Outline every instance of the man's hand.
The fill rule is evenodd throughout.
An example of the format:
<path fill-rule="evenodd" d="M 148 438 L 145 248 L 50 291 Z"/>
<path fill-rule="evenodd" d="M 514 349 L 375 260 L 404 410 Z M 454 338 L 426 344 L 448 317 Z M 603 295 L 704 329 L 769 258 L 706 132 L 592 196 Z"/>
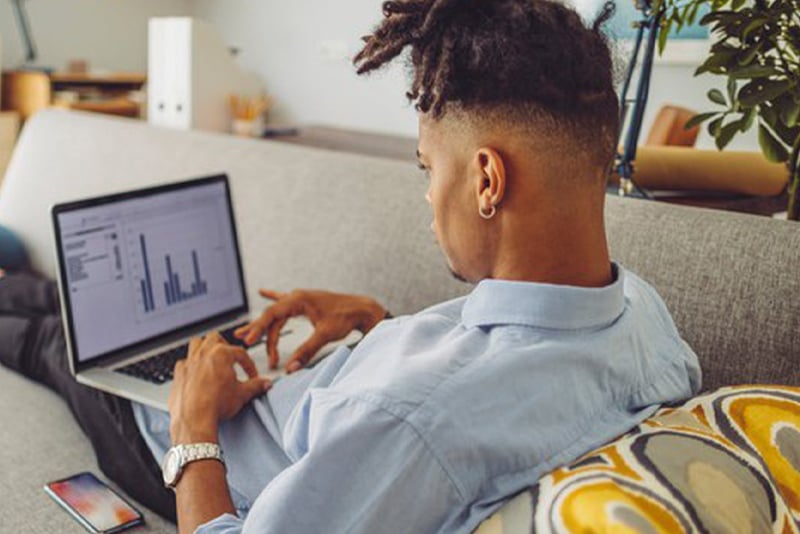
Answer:
<path fill-rule="evenodd" d="M 219 423 L 236 415 L 251 399 L 266 392 L 272 385 L 268 379 L 259 376 L 254 362 L 244 349 L 227 344 L 217 332 L 202 338 L 191 339 L 187 359 L 176 363 L 169 401 L 171 438 L 174 444 L 202 442 L 207 441 L 216 442 Z M 238 381 L 234 364 L 239 364 L 248 375 L 248 381 Z"/>
<path fill-rule="evenodd" d="M 295 352 L 287 363 L 286 368 L 289 373 L 296 371 L 304 367 L 319 349 L 328 343 L 344 338 L 353 330 L 358 330 L 365 334 L 386 317 L 386 310 L 374 300 L 367 297 L 341 294 L 315 290 L 295 290 L 289 293 L 282 293 L 261 288 L 260 293 L 263 297 L 274 300 L 274 304 L 266 309 L 258 319 L 236 330 L 235 335 L 249 345 L 254 343 L 266 333 L 269 364 L 272 369 L 277 368 L 279 360 L 277 346 L 281 330 L 289 318 L 296 316 L 306 316 L 314 326 L 314 333 Z"/>

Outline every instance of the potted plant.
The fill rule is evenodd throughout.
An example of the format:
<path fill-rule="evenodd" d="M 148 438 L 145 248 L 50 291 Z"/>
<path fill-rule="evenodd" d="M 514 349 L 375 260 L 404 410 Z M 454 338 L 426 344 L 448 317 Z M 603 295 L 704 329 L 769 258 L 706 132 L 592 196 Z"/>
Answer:
<path fill-rule="evenodd" d="M 660 51 L 665 47 L 670 32 L 694 23 L 701 6 L 708 6 L 711 10 L 701 18 L 700 24 L 710 27 L 712 44 L 709 56 L 694 74 L 711 73 L 727 77 L 727 91 L 713 89 L 707 93 L 709 100 L 722 107 L 716 111 L 699 114 L 686 123 L 687 129 L 705 122 L 720 151 L 737 135 L 757 125 L 759 144 L 764 155 L 769 161 L 786 163 L 789 174 L 789 195 L 788 216 L 789 220 L 800 220 L 800 61 L 800 0 L 688 0 L 654 0 L 653 11 L 664 10 L 661 20 Z"/>

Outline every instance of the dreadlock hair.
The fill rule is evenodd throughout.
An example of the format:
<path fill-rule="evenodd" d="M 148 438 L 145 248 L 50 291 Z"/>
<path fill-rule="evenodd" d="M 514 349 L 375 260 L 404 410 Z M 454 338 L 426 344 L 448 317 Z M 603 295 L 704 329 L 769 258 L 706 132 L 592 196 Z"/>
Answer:
<path fill-rule="evenodd" d="M 559 138 L 588 156 L 593 166 L 607 168 L 615 149 L 618 121 L 618 102 L 613 86 L 613 66 L 608 44 L 600 28 L 614 13 L 614 2 L 607 2 L 592 26 L 588 28 L 575 11 L 553 0 L 398 0 L 383 2 L 384 18 L 371 35 L 364 38 L 365 46 L 353 59 L 359 75 L 385 66 L 410 46 L 411 89 L 406 94 L 417 110 L 438 120 L 451 111 L 462 112 L 472 116 L 500 118 L 507 125 L 526 123 L 532 133 Z"/>

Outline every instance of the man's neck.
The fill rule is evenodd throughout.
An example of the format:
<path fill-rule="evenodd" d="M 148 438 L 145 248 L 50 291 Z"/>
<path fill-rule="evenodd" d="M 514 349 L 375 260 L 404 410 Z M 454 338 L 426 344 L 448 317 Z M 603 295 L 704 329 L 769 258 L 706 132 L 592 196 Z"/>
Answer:
<path fill-rule="evenodd" d="M 583 287 L 603 287 L 613 283 L 613 275 L 610 261 L 607 255 L 605 261 L 596 261 L 589 264 L 577 265 L 574 261 L 562 262 L 554 261 L 545 263 L 540 260 L 538 265 L 530 267 L 511 266 L 507 269 L 499 268 L 491 278 L 506 280 L 522 281 Z"/>
<path fill-rule="evenodd" d="M 553 226 L 544 224 L 529 226 L 533 231 L 509 233 L 514 237 L 504 239 L 497 251 L 497 259 L 491 273 L 491 278 L 500 279 L 588 287 L 603 287 L 613 282 L 613 276 L 604 228 L 602 222 L 583 223 L 577 220 Z"/>

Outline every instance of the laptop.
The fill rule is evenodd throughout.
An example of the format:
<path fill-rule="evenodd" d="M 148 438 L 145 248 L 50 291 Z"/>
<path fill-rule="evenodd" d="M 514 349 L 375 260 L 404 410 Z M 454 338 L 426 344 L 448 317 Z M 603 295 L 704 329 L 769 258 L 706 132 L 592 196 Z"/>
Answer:
<path fill-rule="evenodd" d="M 58 282 L 70 370 L 80 383 L 166 411 L 174 363 L 185 356 L 190 338 L 218 330 L 229 342 L 242 345 L 232 332 L 251 319 L 227 175 L 217 175 L 56 205 L 51 209 L 58 270 Z M 314 330 L 307 320 L 295 319 L 288 322 L 277 347 L 282 355 L 289 356 Z M 276 380 L 283 371 L 269 371 L 263 342 L 247 348 L 260 372 Z M 326 345 L 314 359 L 330 353 L 337 345 L 357 342 L 359 335 L 354 333 L 339 343 Z M 237 369 L 241 379 L 244 371 Z"/>

